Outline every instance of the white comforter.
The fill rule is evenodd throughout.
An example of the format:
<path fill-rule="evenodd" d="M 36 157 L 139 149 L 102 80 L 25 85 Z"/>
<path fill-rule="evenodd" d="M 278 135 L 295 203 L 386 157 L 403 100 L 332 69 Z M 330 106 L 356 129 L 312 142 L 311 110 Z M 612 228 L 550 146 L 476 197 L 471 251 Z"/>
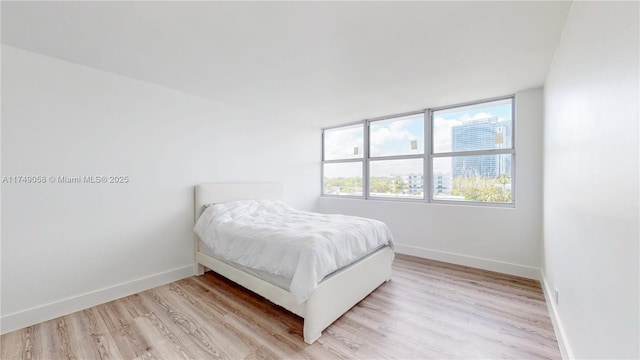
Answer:
<path fill-rule="evenodd" d="M 289 290 L 298 304 L 306 301 L 316 288 L 318 283 L 327 275 L 349 264 L 383 245 L 392 245 L 392 236 L 386 225 L 382 222 L 370 219 L 343 215 L 329 215 L 313 213 L 296 210 L 279 201 L 263 200 L 245 200 L 211 205 L 204 212 L 195 225 L 194 230 L 203 242 L 208 245 L 217 256 L 241 265 L 292 279 Z"/>

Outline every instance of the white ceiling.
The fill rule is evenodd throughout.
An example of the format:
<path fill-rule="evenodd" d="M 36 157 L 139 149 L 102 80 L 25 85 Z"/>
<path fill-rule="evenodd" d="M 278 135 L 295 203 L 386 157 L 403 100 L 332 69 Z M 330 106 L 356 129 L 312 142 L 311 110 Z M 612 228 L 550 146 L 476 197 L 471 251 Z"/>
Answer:
<path fill-rule="evenodd" d="M 570 2 L 258 2 L 2 2 L 2 43 L 171 88 L 259 111 L 267 117 L 293 117 L 321 126 L 489 97 L 499 96 L 542 85 L 559 39 L 570 7 Z"/>

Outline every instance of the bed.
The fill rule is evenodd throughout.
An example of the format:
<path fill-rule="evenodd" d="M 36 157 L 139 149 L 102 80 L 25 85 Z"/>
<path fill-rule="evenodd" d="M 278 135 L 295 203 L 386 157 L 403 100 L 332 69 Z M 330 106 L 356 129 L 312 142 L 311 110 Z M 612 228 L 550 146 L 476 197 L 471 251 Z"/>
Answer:
<path fill-rule="evenodd" d="M 195 245 L 195 275 L 204 275 L 205 269 L 209 269 L 246 288 L 301 317 L 304 319 L 303 333 L 304 341 L 308 344 L 312 344 L 319 338 L 324 330 L 342 315 L 382 284 L 390 280 L 393 251 L 390 246 L 385 246 L 350 265 L 324 278 L 310 296 L 301 304 L 294 300 L 292 293 L 261 278 L 217 258 L 211 255 L 196 234 Z M 206 205 L 241 200 L 282 200 L 283 190 L 281 183 L 212 183 L 195 186 L 195 221 L 201 217 Z"/>

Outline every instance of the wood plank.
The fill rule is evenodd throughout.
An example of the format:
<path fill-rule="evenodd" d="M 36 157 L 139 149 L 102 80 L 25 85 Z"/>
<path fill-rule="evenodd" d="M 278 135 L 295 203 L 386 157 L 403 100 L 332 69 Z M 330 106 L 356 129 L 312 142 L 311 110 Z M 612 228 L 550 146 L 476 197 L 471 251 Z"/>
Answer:
<path fill-rule="evenodd" d="M 206 358 L 211 359 L 279 359 L 464 358 L 526 358 L 557 359 L 561 357 L 540 284 L 533 280 L 398 254 L 394 262 L 392 282 L 384 284 L 331 325 L 314 345 L 306 345 L 302 338 L 303 319 L 271 303 L 265 299 L 213 273 L 192 277 L 7 334 L 0 336 L 0 358 L 5 359 L 176 359 Z"/>
<path fill-rule="evenodd" d="M 120 299 L 98 306 L 97 309 L 109 333 L 117 345 L 118 348 L 123 357 L 129 359 L 152 359 L 154 358 L 150 350 L 152 346 L 146 340 L 145 335 L 138 327 L 133 318 L 127 310 L 126 305 L 122 299 Z"/>

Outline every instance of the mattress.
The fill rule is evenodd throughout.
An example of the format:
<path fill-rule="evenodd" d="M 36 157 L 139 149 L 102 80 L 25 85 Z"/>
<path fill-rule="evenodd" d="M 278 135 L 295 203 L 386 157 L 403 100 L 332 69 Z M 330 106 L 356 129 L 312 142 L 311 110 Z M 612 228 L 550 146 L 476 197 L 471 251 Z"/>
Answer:
<path fill-rule="evenodd" d="M 199 252 L 216 259 L 229 265 L 235 268 L 250 274 L 282 289 L 289 291 L 290 285 L 292 279 L 289 277 L 287 277 L 271 274 L 267 272 L 250 268 L 230 261 L 224 259 L 216 255 L 211 248 L 207 246 L 203 241 L 199 241 Z"/>
<path fill-rule="evenodd" d="M 218 256 L 203 242 L 199 240 L 199 252 L 213 258 L 226 264 L 260 279 L 287 291 L 290 290 L 291 277 L 287 277 L 276 275 L 263 271 L 254 269 L 229 261 Z M 390 245 L 383 245 L 377 248 L 376 248 L 365 254 L 351 263 L 331 273 L 323 278 L 321 282 L 329 278 L 335 274 L 347 269 L 358 262 Z"/>

